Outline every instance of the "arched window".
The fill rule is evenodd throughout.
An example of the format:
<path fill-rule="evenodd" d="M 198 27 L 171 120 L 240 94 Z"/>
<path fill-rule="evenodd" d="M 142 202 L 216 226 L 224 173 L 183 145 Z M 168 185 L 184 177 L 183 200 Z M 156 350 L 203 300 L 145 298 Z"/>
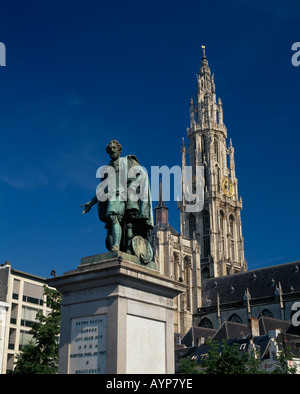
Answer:
<path fill-rule="evenodd" d="M 202 162 L 204 162 L 206 151 L 206 143 L 204 135 L 202 135 L 201 138 L 201 148 Z"/>
<path fill-rule="evenodd" d="M 229 317 L 228 321 L 239 323 L 242 323 L 242 320 L 238 314 L 234 313 Z"/>
<path fill-rule="evenodd" d="M 189 256 L 185 256 L 184 259 L 184 278 L 185 282 L 187 285 L 187 289 L 185 295 L 186 309 L 189 310 L 191 309 L 190 299 L 191 277 L 191 259 Z"/>
<path fill-rule="evenodd" d="M 205 209 L 202 216 L 203 220 L 203 256 L 205 259 L 209 257 L 210 255 L 210 218 L 209 214 Z"/>
<path fill-rule="evenodd" d="M 219 193 L 220 191 L 220 186 L 221 188 L 220 181 L 220 169 L 218 165 L 217 164 L 215 168 L 216 180 L 216 189 Z"/>
<path fill-rule="evenodd" d="M 215 137 L 214 142 L 214 150 L 215 158 L 217 162 L 219 161 L 218 146 L 218 141 Z"/>
<path fill-rule="evenodd" d="M 229 217 L 230 233 L 232 239 L 234 235 L 234 216 L 231 214 Z"/>
<path fill-rule="evenodd" d="M 199 326 L 200 327 L 201 327 L 213 329 L 213 325 L 210 319 L 209 319 L 205 317 L 200 321 Z"/>
<path fill-rule="evenodd" d="M 220 234 L 224 234 L 224 213 L 221 209 L 219 216 L 220 214 Z"/>
<path fill-rule="evenodd" d="M 207 210 L 204 210 L 203 213 L 202 218 L 203 216 L 203 234 L 205 235 L 209 235 L 210 231 L 210 218 L 209 214 Z"/>
<path fill-rule="evenodd" d="M 234 233 L 234 216 L 231 214 L 229 217 L 229 223 L 230 239 L 231 237 L 230 242 L 229 248 L 230 246 L 231 257 L 232 261 L 235 261 L 235 250 Z"/>
<path fill-rule="evenodd" d="M 189 238 L 192 239 L 193 237 L 194 232 L 196 232 L 196 220 L 194 215 L 190 214 L 188 218 L 189 230 Z"/>
<path fill-rule="evenodd" d="M 260 318 L 262 316 L 272 318 L 274 318 L 274 314 L 268 309 L 264 309 L 259 315 L 258 318 Z"/>
<path fill-rule="evenodd" d="M 208 191 L 208 171 L 206 163 L 204 166 L 204 191 Z"/>
<path fill-rule="evenodd" d="M 208 267 L 204 267 L 206 268 L 203 268 L 201 273 L 202 275 L 202 279 L 208 279 L 210 276 L 210 272 Z"/>
<path fill-rule="evenodd" d="M 219 229 L 220 233 L 221 253 L 222 254 L 224 255 L 225 251 L 224 234 L 224 213 L 221 209 L 220 211 L 219 218 Z"/>
<path fill-rule="evenodd" d="M 173 253 L 174 267 L 174 278 L 177 282 L 178 281 L 180 276 L 179 272 L 180 274 L 179 259 L 179 254 L 176 252 Z"/>

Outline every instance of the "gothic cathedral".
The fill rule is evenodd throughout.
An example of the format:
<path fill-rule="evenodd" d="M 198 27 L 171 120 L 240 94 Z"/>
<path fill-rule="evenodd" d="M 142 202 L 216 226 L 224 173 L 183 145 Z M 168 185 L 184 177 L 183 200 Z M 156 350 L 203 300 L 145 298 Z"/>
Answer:
<path fill-rule="evenodd" d="M 227 130 L 223 121 L 223 111 L 221 99 L 216 99 L 214 76 L 211 73 L 203 46 L 203 54 L 201 66 L 197 80 L 197 92 L 196 101 L 190 100 L 190 127 L 186 130 L 189 143 L 187 148 L 183 142 L 181 150 L 182 154 L 182 170 L 188 164 L 195 172 L 196 166 L 203 166 L 204 204 L 202 211 L 195 211 L 188 208 L 190 203 L 183 198 L 178 204 L 180 212 L 180 234 L 168 222 L 168 210 L 163 199 L 163 191 L 161 186 L 158 204 L 155 209 L 155 227 L 151 236 L 151 242 L 154 252 L 154 257 L 161 273 L 186 284 L 186 290 L 185 294 L 178 296 L 176 301 L 175 322 L 175 332 L 185 332 L 193 325 L 193 316 L 202 305 L 201 292 L 201 280 L 242 272 L 248 270 L 244 255 L 244 242 L 242 234 L 241 216 L 242 202 L 238 195 L 238 184 L 235 172 L 234 149 L 231 138 L 227 146 Z"/>
<path fill-rule="evenodd" d="M 204 166 L 204 208 L 201 212 L 191 213 L 187 212 L 185 202 L 180 206 L 181 222 L 181 232 L 183 237 L 189 239 L 196 237 L 201 249 L 201 273 L 203 278 L 216 277 L 246 270 L 246 265 L 244 254 L 244 244 L 242 235 L 241 216 L 242 202 L 238 195 L 237 179 L 235 173 L 234 149 L 230 138 L 229 148 L 226 144 L 227 130 L 223 121 L 223 112 L 221 99 L 216 100 L 214 77 L 211 73 L 204 51 L 200 71 L 197 77 L 197 91 L 196 104 L 191 98 L 190 107 L 190 126 L 187 133 L 189 141 L 189 165 L 193 167 Z M 182 145 L 182 166 L 186 165 L 186 147 Z"/>

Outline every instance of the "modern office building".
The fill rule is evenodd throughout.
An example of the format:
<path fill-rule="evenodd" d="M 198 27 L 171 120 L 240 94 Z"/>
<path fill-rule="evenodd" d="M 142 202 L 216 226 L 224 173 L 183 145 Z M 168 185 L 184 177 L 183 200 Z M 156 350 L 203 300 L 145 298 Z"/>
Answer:
<path fill-rule="evenodd" d="M 37 312 L 42 311 L 45 315 L 49 309 L 46 305 L 43 286 L 46 285 L 46 279 L 38 276 L 17 270 L 12 268 L 9 262 L 6 262 L 0 266 L 0 373 L 5 374 L 14 369 L 14 364 L 16 361 L 16 356 L 30 340 L 33 336 L 29 333 L 32 323 L 35 321 Z"/>

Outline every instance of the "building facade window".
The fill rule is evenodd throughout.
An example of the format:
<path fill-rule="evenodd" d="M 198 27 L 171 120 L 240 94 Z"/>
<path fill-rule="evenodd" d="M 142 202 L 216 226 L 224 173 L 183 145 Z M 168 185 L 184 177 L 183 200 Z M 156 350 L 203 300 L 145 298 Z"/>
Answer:
<path fill-rule="evenodd" d="M 261 316 L 265 317 L 274 318 L 274 314 L 268 309 L 265 309 L 261 312 L 260 313 L 258 317 L 259 319 Z"/>
<path fill-rule="evenodd" d="M 19 346 L 19 350 L 22 350 L 26 344 L 27 345 L 29 342 L 29 341 L 33 339 L 33 335 L 28 331 L 22 330 L 20 330 Z"/>
<path fill-rule="evenodd" d="M 37 309 L 25 306 L 22 307 L 21 316 L 21 325 L 24 326 L 31 327 L 33 323 L 34 322 L 36 321 L 36 317 L 37 313 L 39 310 Z"/>
<path fill-rule="evenodd" d="M 8 349 L 13 350 L 15 349 L 16 331 L 16 329 L 14 328 L 10 328 L 9 333 L 9 338 Z"/>
<path fill-rule="evenodd" d="M 17 324 L 18 308 L 18 304 L 14 303 L 12 303 L 11 312 L 11 316 L 10 323 L 13 324 Z"/>
<path fill-rule="evenodd" d="M 205 317 L 200 321 L 199 326 L 200 327 L 209 328 L 213 329 L 213 325 L 211 321 L 211 320 Z"/>
<path fill-rule="evenodd" d="M 185 295 L 186 309 L 190 311 L 191 310 L 190 295 L 190 291 L 191 277 L 190 273 L 191 269 L 191 261 L 190 257 L 186 256 L 185 258 L 184 256 L 184 279 L 186 284 L 188 285 Z"/>
<path fill-rule="evenodd" d="M 238 314 L 234 313 L 229 317 L 228 321 L 239 323 L 243 323 L 242 320 Z"/>
<path fill-rule="evenodd" d="M 229 229 L 231 237 L 232 239 L 234 236 L 234 216 L 232 215 L 230 215 L 229 220 Z"/>
<path fill-rule="evenodd" d="M 215 159 L 218 163 L 219 160 L 218 147 L 218 140 L 216 139 L 214 139 L 214 149 Z"/>
<path fill-rule="evenodd" d="M 203 223 L 203 255 L 204 259 L 207 259 L 210 255 L 210 218 L 209 214 L 207 210 L 204 210 L 203 213 L 202 217 Z"/>
<path fill-rule="evenodd" d="M 204 255 L 204 258 L 208 258 L 210 254 L 210 237 L 208 236 L 204 236 L 206 237 L 203 237 Z"/>
<path fill-rule="evenodd" d="M 20 280 L 16 279 L 14 279 L 13 284 L 13 291 L 12 298 L 18 300 L 20 291 Z"/>
<path fill-rule="evenodd" d="M 180 270 L 179 272 L 179 254 L 176 252 L 173 253 L 174 269 L 174 278 L 176 281 L 179 280 L 180 275 L 179 274 Z"/>
<path fill-rule="evenodd" d="M 231 258 L 234 262 L 235 260 L 235 244 L 233 239 L 231 239 Z"/>
<path fill-rule="evenodd" d="M 192 239 L 193 237 L 193 235 L 196 231 L 196 221 L 195 216 L 191 214 L 188 219 L 189 227 L 189 238 Z"/>
<path fill-rule="evenodd" d="M 202 162 L 206 161 L 205 160 L 206 150 L 206 143 L 205 138 L 202 134 L 201 139 L 201 146 Z"/>
<path fill-rule="evenodd" d="M 216 189 L 219 193 L 221 189 L 220 180 L 220 169 L 218 165 L 217 164 L 215 168 L 216 178 Z"/>
<path fill-rule="evenodd" d="M 32 283 L 26 282 L 24 282 L 23 299 L 23 301 L 31 303 L 38 305 L 43 305 L 43 295 L 44 291 L 42 286 L 36 285 Z"/>
<path fill-rule="evenodd" d="M 231 215 L 229 217 L 229 223 L 230 241 L 230 246 L 229 244 L 230 250 L 230 256 L 232 261 L 235 261 L 236 258 L 235 253 L 235 249 L 234 232 L 234 217 L 235 216 Z"/>
<path fill-rule="evenodd" d="M 210 276 L 209 268 L 208 267 L 204 267 L 206 268 L 203 268 L 201 273 L 202 275 L 202 279 L 208 279 Z"/>
<path fill-rule="evenodd" d="M 210 218 L 209 214 L 206 210 L 204 211 L 203 212 L 203 234 L 205 235 L 209 235 L 210 233 Z"/>
<path fill-rule="evenodd" d="M 223 236 L 224 232 L 224 213 L 221 209 L 220 214 L 220 234 L 222 234 Z"/>

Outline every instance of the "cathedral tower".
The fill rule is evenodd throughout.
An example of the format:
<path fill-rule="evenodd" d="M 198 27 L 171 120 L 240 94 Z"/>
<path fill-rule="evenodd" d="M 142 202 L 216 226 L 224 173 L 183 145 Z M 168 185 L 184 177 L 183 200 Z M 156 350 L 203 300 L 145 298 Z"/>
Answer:
<path fill-rule="evenodd" d="M 197 80 L 197 93 L 195 103 L 192 97 L 190 104 L 190 127 L 186 130 L 190 145 L 186 148 L 183 140 L 182 151 L 182 167 L 189 165 L 194 169 L 198 166 L 204 166 L 204 206 L 202 211 L 192 212 L 187 208 L 189 203 L 184 198 L 179 204 L 182 236 L 187 239 L 196 239 L 200 247 L 201 279 L 226 275 L 247 270 L 247 266 L 244 256 L 244 241 L 242 235 L 241 213 L 242 201 L 238 194 L 238 183 L 235 172 L 234 149 L 231 139 L 227 147 L 227 130 L 223 121 L 223 111 L 221 99 L 216 98 L 214 75 L 212 75 L 205 52 L 205 47 L 203 47 L 203 54 L 201 66 Z"/>

